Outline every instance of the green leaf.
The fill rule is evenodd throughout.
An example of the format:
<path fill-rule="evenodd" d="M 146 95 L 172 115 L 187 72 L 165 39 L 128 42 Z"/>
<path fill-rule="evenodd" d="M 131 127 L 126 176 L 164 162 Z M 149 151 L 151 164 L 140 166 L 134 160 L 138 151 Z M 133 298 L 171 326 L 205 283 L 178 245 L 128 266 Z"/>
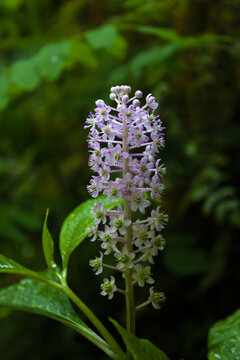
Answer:
<path fill-rule="evenodd" d="M 125 24 L 121 24 L 121 28 L 128 30 L 128 29 L 131 30 L 150 35 L 153 35 L 158 37 L 162 39 L 167 41 L 176 42 L 180 40 L 180 37 L 176 31 L 168 28 L 155 27 L 151 26 L 139 25 Z"/>
<path fill-rule="evenodd" d="M 34 61 L 36 65 L 38 72 L 40 76 L 45 78 L 50 81 L 55 80 L 59 75 L 69 54 L 71 45 L 70 41 L 62 41 L 58 43 L 52 43 L 45 46 L 35 55 Z"/>
<path fill-rule="evenodd" d="M 178 44 L 174 43 L 172 43 L 162 46 L 156 46 L 138 53 L 130 62 L 130 67 L 134 72 L 141 71 L 142 71 L 144 67 L 148 66 L 152 67 L 155 64 L 160 64 L 166 61 L 169 61 L 169 57 L 170 58 L 179 52 L 180 48 Z"/>
<path fill-rule="evenodd" d="M 35 64 L 31 58 L 29 59 L 22 59 L 15 62 L 12 66 L 10 71 L 12 82 L 16 84 L 21 88 L 25 90 L 33 90 L 38 84 L 40 79 L 39 78 Z"/>
<path fill-rule="evenodd" d="M 108 49 L 108 53 L 117 58 L 118 59 L 122 60 L 125 59 L 127 52 L 128 48 L 128 44 L 124 37 L 119 34 L 117 34 L 113 46 Z"/>
<path fill-rule="evenodd" d="M 71 42 L 70 52 L 68 58 L 66 59 L 65 66 L 66 68 L 70 68 L 75 65 L 79 63 L 91 68 L 95 68 L 97 66 L 98 62 L 92 50 L 89 45 L 85 43 L 78 40 L 73 39 Z"/>
<path fill-rule="evenodd" d="M 211 360 L 240 360 L 240 309 L 226 319 L 218 322 L 210 329 L 208 340 L 208 348 L 209 346 L 208 359 Z"/>
<path fill-rule="evenodd" d="M 81 204 L 68 215 L 63 224 L 60 233 L 60 249 L 63 262 L 63 269 L 67 266 L 70 255 L 79 244 L 87 237 L 89 233 L 89 229 L 94 225 L 94 217 L 92 213 L 92 209 L 94 205 L 99 199 L 91 199 Z M 122 199 L 110 203 L 108 198 L 102 198 L 103 203 L 108 210 L 116 207 L 123 202 Z"/>
<path fill-rule="evenodd" d="M 85 34 L 86 38 L 88 42 L 93 48 L 97 49 L 106 48 L 110 48 L 114 45 L 116 38 L 117 34 L 117 30 L 115 26 L 111 25 L 105 25 L 96 29 L 87 31 Z"/>
<path fill-rule="evenodd" d="M 0 75 L 0 95 L 1 97 L 7 93 L 10 85 L 10 80 L 8 75 L 3 73 L 3 74 Z"/>
<path fill-rule="evenodd" d="M 110 320 L 114 325 L 120 334 L 128 350 L 131 354 L 133 358 L 133 360 L 144 360 L 148 359 L 155 360 L 169 360 L 169 359 L 164 352 L 157 347 L 148 340 L 146 339 L 137 338 L 136 336 L 132 334 L 127 331 L 115 321 L 111 318 Z"/>
<path fill-rule="evenodd" d="M 6 257 L 0 254 L 0 273 L 9 273 L 27 276 L 31 276 L 34 272 L 30 270 L 19 264 L 13 260 Z"/>
<path fill-rule="evenodd" d="M 47 220 L 49 212 L 49 209 L 47 209 L 44 223 L 42 235 L 42 244 L 45 258 L 47 265 L 50 270 L 53 269 L 53 265 L 55 265 L 54 260 L 54 245 L 52 237 L 48 229 L 47 224 Z"/>
<path fill-rule="evenodd" d="M 49 317 L 58 321 L 68 326 L 85 337 L 104 351 L 113 359 L 118 359 L 109 348 L 105 341 L 87 326 L 77 315 L 73 309 L 66 295 L 65 295 L 60 291 L 41 281 L 34 279 L 24 279 L 17 284 L 0 290 L 0 306 L 29 312 Z"/>

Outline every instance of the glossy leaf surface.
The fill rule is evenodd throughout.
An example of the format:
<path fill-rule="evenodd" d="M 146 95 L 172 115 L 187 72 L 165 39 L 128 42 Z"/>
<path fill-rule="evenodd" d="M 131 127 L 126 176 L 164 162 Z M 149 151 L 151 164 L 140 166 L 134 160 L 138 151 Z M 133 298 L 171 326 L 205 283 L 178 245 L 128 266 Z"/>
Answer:
<path fill-rule="evenodd" d="M 92 209 L 94 205 L 99 199 L 90 199 L 80 205 L 75 209 L 69 215 L 64 222 L 60 234 L 60 249 L 62 257 L 63 263 L 63 267 L 66 267 L 70 255 L 79 244 L 87 237 L 89 233 L 89 229 L 94 225 L 94 217 L 92 213 Z M 122 199 L 110 203 L 106 197 L 102 199 L 104 206 L 109 210 L 117 206 L 122 203 Z"/>
<path fill-rule="evenodd" d="M 9 273 L 21 275 L 30 276 L 33 272 L 30 270 L 19 264 L 13 260 L 6 257 L 0 254 L 0 273 Z"/>
<path fill-rule="evenodd" d="M 35 279 L 29 279 L 27 278 L 12 286 L 0 290 L 0 306 L 29 312 L 50 317 L 70 327 L 87 338 L 89 340 L 99 347 L 114 359 L 114 354 L 109 349 L 105 341 L 103 340 L 82 321 L 77 315 L 73 309 L 67 297 L 62 292 L 43 282 Z"/>
<path fill-rule="evenodd" d="M 208 357 L 209 360 L 240 360 L 240 310 L 235 312 L 235 313 L 224 320 L 219 321 L 210 329 L 208 343 L 209 348 Z"/>

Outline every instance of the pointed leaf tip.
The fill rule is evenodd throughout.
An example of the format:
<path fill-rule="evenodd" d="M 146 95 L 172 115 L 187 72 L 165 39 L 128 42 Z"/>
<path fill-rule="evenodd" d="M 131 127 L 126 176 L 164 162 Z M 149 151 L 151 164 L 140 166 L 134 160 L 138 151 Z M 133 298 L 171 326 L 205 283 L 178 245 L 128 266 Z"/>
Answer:
<path fill-rule="evenodd" d="M 48 229 L 47 225 L 47 221 L 49 213 L 49 208 L 47 208 L 44 222 L 42 236 L 42 242 L 43 250 L 45 258 L 48 268 L 52 270 L 53 269 L 56 267 L 54 261 L 54 245 L 52 237 Z"/>

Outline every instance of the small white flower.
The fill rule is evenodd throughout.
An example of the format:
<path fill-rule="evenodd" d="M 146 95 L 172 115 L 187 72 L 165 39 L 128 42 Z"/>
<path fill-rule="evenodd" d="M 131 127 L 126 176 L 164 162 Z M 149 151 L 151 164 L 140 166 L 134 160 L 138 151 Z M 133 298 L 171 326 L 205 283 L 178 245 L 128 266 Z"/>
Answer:
<path fill-rule="evenodd" d="M 134 268 L 133 278 L 136 280 L 137 280 L 139 286 L 142 287 L 145 285 L 145 282 L 151 284 L 155 283 L 154 282 L 153 278 L 149 275 L 151 275 L 150 270 L 151 270 L 150 266 L 143 267 L 141 264 L 137 264 Z"/>
<path fill-rule="evenodd" d="M 100 257 L 94 257 L 96 258 L 89 261 L 89 265 L 93 268 L 93 271 L 95 271 L 95 274 L 98 275 L 103 271 L 102 263 L 103 257 L 103 255 L 100 251 Z"/>
<path fill-rule="evenodd" d="M 101 295 L 105 296 L 108 295 L 108 299 L 112 299 L 115 291 L 117 291 L 117 288 L 115 284 L 115 279 L 112 275 L 110 281 L 106 278 L 103 279 L 103 283 L 101 285 Z"/>
<path fill-rule="evenodd" d="M 155 309 L 160 309 L 161 307 L 161 305 L 160 304 L 165 301 L 166 298 L 164 293 L 162 292 L 154 292 L 154 287 L 151 287 L 149 291 L 150 295 L 148 299 L 150 300 L 152 304 Z"/>
<path fill-rule="evenodd" d="M 123 247 L 121 252 L 118 252 L 114 254 L 114 255 L 119 262 L 118 263 L 116 267 L 121 270 L 122 270 L 126 268 L 133 268 L 134 264 L 132 260 L 135 258 L 135 254 L 133 252 L 129 252 L 127 248 L 125 247 Z"/>

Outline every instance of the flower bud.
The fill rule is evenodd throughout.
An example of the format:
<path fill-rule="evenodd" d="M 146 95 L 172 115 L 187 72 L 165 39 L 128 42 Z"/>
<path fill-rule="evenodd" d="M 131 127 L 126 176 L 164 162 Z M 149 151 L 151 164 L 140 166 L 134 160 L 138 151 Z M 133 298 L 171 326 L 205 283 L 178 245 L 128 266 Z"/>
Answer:
<path fill-rule="evenodd" d="M 128 95 L 124 95 L 122 98 L 122 102 L 126 104 L 126 102 L 127 104 L 129 100 L 129 96 Z"/>
<path fill-rule="evenodd" d="M 100 99 L 95 102 L 95 103 L 97 106 L 101 106 L 104 105 L 104 101 Z"/>
<path fill-rule="evenodd" d="M 140 98 L 144 95 L 143 94 L 142 91 L 139 90 L 135 92 L 135 97 Z"/>
<path fill-rule="evenodd" d="M 133 101 L 133 106 L 136 107 L 138 107 L 140 105 L 140 101 L 136 99 Z"/>
<path fill-rule="evenodd" d="M 116 98 L 116 94 L 112 92 L 112 94 L 111 92 L 109 97 L 111 100 L 115 100 Z"/>

